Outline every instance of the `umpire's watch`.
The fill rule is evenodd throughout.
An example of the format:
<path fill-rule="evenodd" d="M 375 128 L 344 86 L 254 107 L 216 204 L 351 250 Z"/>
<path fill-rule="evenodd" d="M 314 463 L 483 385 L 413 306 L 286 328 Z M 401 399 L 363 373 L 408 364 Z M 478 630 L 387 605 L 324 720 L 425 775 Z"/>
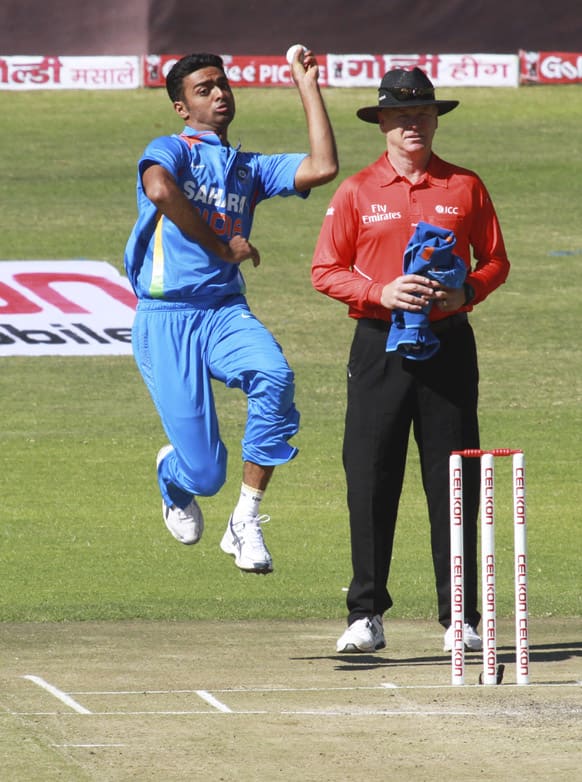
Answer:
<path fill-rule="evenodd" d="M 470 283 L 465 282 L 463 285 L 465 295 L 465 299 L 464 306 L 468 305 L 472 302 L 475 297 L 475 290 Z"/>

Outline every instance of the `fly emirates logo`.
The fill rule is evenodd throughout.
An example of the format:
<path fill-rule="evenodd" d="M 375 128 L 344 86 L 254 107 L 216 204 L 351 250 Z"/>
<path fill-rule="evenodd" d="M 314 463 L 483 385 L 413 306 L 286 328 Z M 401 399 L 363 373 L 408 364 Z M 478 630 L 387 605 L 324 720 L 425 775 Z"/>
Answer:
<path fill-rule="evenodd" d="M 402 216 L 400 212 L 395 212 L 389 211 L 387 205 L 383 204 L 370 204 L 371 213 L 362 215 L 362 223 L 366 225 L 397 219 L 401 219 Z"/>

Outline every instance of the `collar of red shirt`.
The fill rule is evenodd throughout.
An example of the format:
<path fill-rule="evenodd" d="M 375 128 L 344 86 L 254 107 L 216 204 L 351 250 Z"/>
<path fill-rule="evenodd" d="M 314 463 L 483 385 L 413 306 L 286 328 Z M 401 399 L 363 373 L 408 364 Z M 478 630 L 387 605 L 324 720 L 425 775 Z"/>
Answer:
<path fill-rule="evenodd" d="M 444 161 L 432 152 L 426 172 L 425 176 L 417 185 L 427 180 L 432 186 L 447 188 L 448 184 Z M 390 185 L 397 181 L 405 179 L 396 172 L 386 152 L 377 161 L 376 167 L 379 173 L 383 185 Z"/>

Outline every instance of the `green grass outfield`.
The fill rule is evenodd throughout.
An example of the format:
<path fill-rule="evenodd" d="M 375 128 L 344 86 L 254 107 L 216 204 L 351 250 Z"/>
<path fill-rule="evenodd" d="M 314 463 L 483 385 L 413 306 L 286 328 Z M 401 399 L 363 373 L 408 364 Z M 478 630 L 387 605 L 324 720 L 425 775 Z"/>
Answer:
<path fill-rule="evenodd" d="M 329 197 L 340 180 L 375 159 L 384 147 L 379 131 L 355 118 L 355 109 L 374 100 L 375 90 L 328 90 L 325 95 L 339 144 L 341 171 L 336 182 L 315 191 L 307 202 L 278 199 L 259 208 L 253 238 L 263 257 L 259 269 L 246 268 L 250 304 L 282 343 L 297 376 L 297 402 L 302 414 L 298 459 L 276 472 L 263 509 L 273 517 L 265 532 L 277 569 L 267 578 L 242 575 L 217 546 L 240 484 L 240 441 L 245 414 L 244 398 L 237 392 L 216 388 L 223 435 L 230 451 L 229 480 L 218 496 L 202 501 L 208 527 L 199 546 L 183 548 L 170 537 L 162 523 L 153 462 L 164 437 L 150 400 L 131 358 L 6 358 L 1 361 L 2 435 L 0 574 L 0 621 L 154 619 L 343 618 L 345 592 L 350 573 L 347 521 L 340 455 L 345 393 L 344 370 L 352 328 L 343 306 L 312 291 L 309 273 L 312 251 Z M 580 616 L 580 573 L 582 354 L 580 349 L 582 272 L 582 91 L 576 86 L 545 88 L 440 90 L 440 97 L 459 97 L 461 108 L 441 119 L 434 149 L 444 157 L 477 170 L 491 191 L 501 220 L 512 265 L 510 279 L 472 317 L 480 350 L 482 440 L 484 447 L 521 447 L 526 451 L 530 570 L 530 611 L 533 616 Z M 181 128 L 163 91 L 0 93 L 1 218 L 0 259 L 84 258 L 109 261 L 121 269 L 124 244 L 135 218 L 135 163 L 149 139 Z M 427 521 L 415 452 L 412 446 L 397 536 L 391 585 L 395 618 L 435 618 L 435 600 Z M 261 151 L 302 150 L 307 146 L 302 110 L 294 90 L 241 89 L 230 142 Z M 498 464 L 498 600 L 500 615 L 511 615 L 513 582 L 508 462 Z"/>

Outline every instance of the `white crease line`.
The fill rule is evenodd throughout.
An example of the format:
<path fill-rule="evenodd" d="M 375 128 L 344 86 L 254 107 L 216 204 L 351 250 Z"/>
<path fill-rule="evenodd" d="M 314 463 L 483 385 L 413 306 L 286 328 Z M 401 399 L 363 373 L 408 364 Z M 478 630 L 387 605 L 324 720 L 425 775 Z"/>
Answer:
<path fill-rule="evenodd" d="M 92 743 L 65 743 L 63 744 L 52 744 L 51 746 L 58 748 L 118 748 L 128 746 L 124 744 L 114 744 Z"/>
<path fill-rule="evenodd" d="M 75 711 L 80 714 L 91 714 L 92 712 L 82 706 L 76 701 L 68 695 L 54 686 L 50 684 L 40 677 L 33 675 L 26 675 L 21 678 L 29 680 L 41 687 L 47 691 L 66 705 Z"/>
<path fill-rule="evenodd" d="M 482 711 L 472 710 L 440 710 L 426 711 L 410 709 L 408 710 L 352 710 L 338 710 L 288 710 L 279 712 L 281 715 L 290 716 L 311 716 L 334 717 L 352 717 L 350 718 L 383 716 L 390 717 L 404 717 L 408 716 L 417 717 L 475 717 L 477 714 L 482 715 Z M 485 715 L 495 717 L 500 715 L 505 716 L 520 716 L 521 712 L 507 711 L 498 711 Z"/>
<path fill-rule="evenodd" d="M 357 691 L 372 691 L 386 689 L 415 690 L 445 690 L 449 689 L 459 691 L 473 687 L 481 689 L 486 689 L 478 684 L 467 684 L 463 687 L 452 686 L 449 682 L 441 684 L 409 685 L 389 682 L 371 686 L 315 687 L 249 687 L 213 688 L 213 692 L 235 694 L 258 693 L 293 693 Z M 122 690 L 72 691 L 72 695 L 87 696 L 167 695 L 184 694 L 200 694 L 200 690 L 191 689 L 141 690 Z M 526 686 L 504 681 L 498 688 L 502 690 L 518 687 L 524 691 L 540 688 L 552 687 L 559 688 L 578 687 L 582 685 L 582 681 L 562 682 L 558 683 L 546 682 L 531 682 Z"/>
<path fill-rule="evenodd" d="M 212 688 L 214 692 L 239 694 L 252 693 L 320 692 L 333 691 L 337 691 L 376 690 L 380 688 L 376 685 L 370 686 L 320 687 L 244 687 L 222 688 Z M 199 694 L 202 690 L 192 689 L 182 689 L 150 690 L 140 689 L 138 690 L 123 690 L 109 691 L 105 690 L 91 691 L 72 691 L 72 694 L 79 695 L 162 695 L 187 694 Z"/>
<path fill-rule="evenodd" d="M 260 693 L 293 693 L 297 692 L 314 693 L 333 691 L 375 691 L 384 687 L 384 685 L 374 685 L 372 686 L 320 687 L 244 687 L 222 688 L 212 688 L 214 692 L 233 694 Z M 199 694 L 204 690 L 190 689 L 180 689 L 152 690 L 140 689 L 138 690 L 93 690 L 71 691 L 71 694 L 81 696 L 121 696 L 144 695 L 148 696 L 157 695 L 170 695 Z"/>
<path fill-rule="evenodd" d="M 205 690 L 195 690 L 196 694 L 204 700 L 215 708 L 224 713 L 232 713 L 231 709 L 217 699 L 211 694 Z"/>
<path fill-rule="evenodd" d="M 179 711 L 171 710 L 161 711 L 157 710 L 141 711 L 96 711 L 90 712 L 92 716 L 145 716 L 149 715 L 158 716 L 219 716 L 221 712 L 205 710 L 186 710 Z M 48 712 L 13 711 L 9 713 L 13 716 L 31 717 L 54 716 L 63 716 L 63 712 L 54 711 Z M 263 710 L 257 711 L 242 710 L 236 712 L 237 715 L 254 714 L 268 714 L 269 712 Z M 229 713 L 236 713 L 229 710 Z"/>

